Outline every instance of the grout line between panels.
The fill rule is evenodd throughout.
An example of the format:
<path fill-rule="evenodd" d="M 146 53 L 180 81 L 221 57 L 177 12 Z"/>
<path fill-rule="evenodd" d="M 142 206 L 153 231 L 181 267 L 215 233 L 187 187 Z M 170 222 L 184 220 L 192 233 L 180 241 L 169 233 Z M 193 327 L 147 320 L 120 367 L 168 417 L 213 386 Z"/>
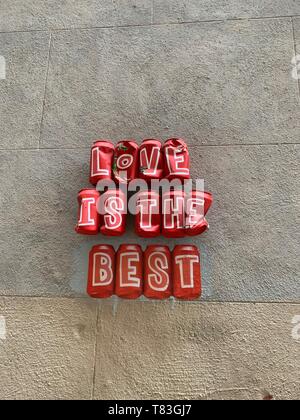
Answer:
<path fill-rule="evenodd" d="M 99 308 L 100 304 L 107 302 L 108 303 L 120 302 L 126 303 L 129 305 L 134 303 L 145 304 L 167 304 L 171 305 L 173 301 L 167 300 L 132 300 L 132 301 L 121 299 L 116 298 L 110 299 L 98 300 L 92 299 L 87 296 L 73 296 L 75 297 L 67 296 L 39 296 L 5 295 L 1 295 L 0 299 L 12 298 L 13 299 L 32 299 L 55 300 L 65 300 L 67 299 L 72 300 L 85 301 L 98 304 L 97 307 Z M 288 305 L 299 306 L 300 302 L 286 301 L 240 301 L 228 300 L 224 301 L 218 300 L 199 300 L 193 301 L 175 300 L 176 305 L 198 305 L 203 304 L 205 305 L 210 304 L 217 305 L 221 304 L 238 305 Z"/>
<path fill-rule="evenodd" d="M 28 33 L 51 32 L 82 30 L 104 29 L 125 28 L 135 28 L 168 26 L 172 26 L 188 24 L 211 23 L 221 23 L 241 21 L 273 20 L 282 19 L 299 18 L 300 15 L 279 15 L 277 16 L 271 16 L 249 17 L 232 18 L 224 19 L 213 19 L 195 20 L 175 22 L 155 22 L 146 24 L 138 24 L 116 25 L 85 26 L 60 28 L 36 29 L 31 30 L 27 29 L 20 30 L 4 31 L 0 30 L 0 34 Z M 153 14 L 154 16 L 154 9 Z"/>
<path fill-rule="evenodd" d="M 119 29 L 142 28 L 161 27 L 168 26 L 172 26 L 193 25 L 210 23 L 245 22 L 249 21 L 270 20 L 287 19 L 296 18 L 300 17 L 300 15 L 293 15 L 295 16 L 287 15 L 282 16 L 264 17 L 239 18 L 219 19 L 195 20 L 188 21 L 168 22 L 161 22 L 163 23 L 156 22 L 149 24 L 133 24 L 112 26 L 98 26 L 84 27 L 64 28 L 60 28 L 52 29 L 53 32 L 72 31 L 72 30 L 77 31 L 83 30 L 81 31 L 108 29 Z"/>
<path fill-rule="evenodd" d="M 285 143 L 240 143 L 218 144 L 189 144 L 189 148 L 199 147 L 206 148 L 211 147 L 215 148 L 220 147 L 226 148 L 227 147 L 259 147 L 280 146 L 278 147 L 287 146 L 296 146 L 300 145 L 300 142 L 287 142 Z M 22 151 L 25 152 L 48 151 L 67 151 L 80 150 L 85 151 L 90 150 L 90 146 L 86 146 L 82 147 L 56 147 L 50 148 L 52 147 L 28 148 L 8 148 L 0 149 L 0 153 L 3 152 L 18 152 Z"/>

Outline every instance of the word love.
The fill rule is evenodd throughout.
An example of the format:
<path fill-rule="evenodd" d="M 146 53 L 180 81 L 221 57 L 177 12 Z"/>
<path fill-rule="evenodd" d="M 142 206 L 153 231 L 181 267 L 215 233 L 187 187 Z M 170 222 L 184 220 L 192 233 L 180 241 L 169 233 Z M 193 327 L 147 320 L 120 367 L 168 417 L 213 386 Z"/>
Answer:
<path fill-rule="evenodd" d="M 107 245 L 97 245 L 92 248 L 89 257 L 89 267 L 87 293 L 94 298 L 109 298 L 114 294 L 121 298 L 128 299 L 136 299 L 143 295 L 150 299 L 167 299 L 173 296 L 178 299 L 189 300 L 198 299 L 201 295 L 201 277 L 200 254 L 196 246 L 188 245 L 180 245 L 175 247 L 172 254 L 167 246 L 149 246 L 144 253 L 139 245 L 121 245 L 116 254 L 114 247 Z"/>
<path fill-rule="evenodd" d="M 182 181 L 190 178 L 190 157 L 186 143 L 181 139 L 176 138 L 167 140 L 164 147 L 159 140 L 153 139 L 144 140 L 140 148 L 134 140 L 124 140 L 118 143 L 116 147 L 108 140 L 99 140 L 95 142 L 91 150 L 90 169 L 90 183 L 96 186 L 99 181 L 108 180 L 113 180 L 118 184 L 127 184 L 136 179 L 142 179 L 146 181 L 166 179 L 168 180 L 177 179 Z"/>
<path fill-rule="evenodd" d="M 162 235 L 169 238 L 176 238 L 188 236 L 196 236 L 201 234 L 207 230 L 209 226 L 205 217 L 212 204 L 213 199 L 211 193 L 194 190 L 187 194 L 183 189 L 164 193 L 161 198 L 159 193 L 155 191 L 140 191 L 133 196 L 128 205 L 126 197 L 122 190 L 108 190 L 102 195 L 97 191 L 93 189 L 89 189 L 80 191 L 78 198 L 79 207 L 78 216 L 78 222 L 76 228 L 77 233 L 89 235 L 97 235 L 100 231 L 103 235 L 112 236 L 121 236 L 126 232 L 127 214 L 129 212 L 135 216 L 135 231 L 138 236 L 147 238 Z"/>

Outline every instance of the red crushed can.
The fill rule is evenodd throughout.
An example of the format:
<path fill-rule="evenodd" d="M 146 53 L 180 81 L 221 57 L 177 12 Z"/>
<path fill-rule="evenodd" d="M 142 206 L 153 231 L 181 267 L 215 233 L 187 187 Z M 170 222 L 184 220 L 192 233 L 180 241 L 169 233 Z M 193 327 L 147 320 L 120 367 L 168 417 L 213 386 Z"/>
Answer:
<path fill-rule="evenodd" d="M 108 298 L 112 296 L 114 292 L 115 278 L 115 251 L 113 247 L 109 245 L 96 245 L 91 249 L 89 256 L 89 261 L 88 282 L 87 291 L 88 295 L 94 298 Z"/>
<path fill-rule="evenodd" d="M 212 194 L 205 192 L 197 191 L 193 191 L 186 197 L 186 234 L 189 236 L 194 236 L 199 235 L 206 231 L 210 227 L 205 217 L 208 211 L 212 204 L 213 200 Z"/>
<path fill-rule="evenodd" d="M 163 218 L 162 225 L 162 233 L 165 237 L 172 238 L 177 238 L 185 236 L 185 192 L 179 190 L 168 192 L 163 194 L 162 201 L 162 210 Z"/>
<path fill-rule="evenodd" d="M 190 178 L 190 157 L 187 145 L 186 144 L 183 139 L 177 138 L 167 140 L 163 148 L 164 153 L 165 169 L 165 178 L 169 180 L 177 179 L 183 181 Z"/>
<path fill-rule="evenodd" d="M 137 196 L 136 207 L 138 212 L 135 217 L 135 231 L 138 236 L 147 238 L 156 237 L 160 235 L 161 231 L 161 215 L 160 196 L 157 192 L 151 191 L 141 191 Z"/>
<path fill-rule="evenodd" d="M 100 196 L 100 193 L 94 189 L 84 189 L 79 192 L 78 197 L 79 208 L 78 213 L 78 220 L 77 225 L 75 229 L 77 233 L 81 234 L 90 235 L 96 235 L 99 231 L 100 220 L 100 216 L 97 210 L 97 203 Z"/>
<path fill-rule="evenodd" d="M 175 297 L 179 299 L 190 300 L 198 299 L 202 294 L 201 279 L 200 254 L 196 246 L 188 245 L 177 245 L 173 251 L 173 293 Z"/>
<path fill-rule="evenodd" d="M 98 208 L 98 211 L 101 215 L 101 227 L 100 231 L 103 235 L 110 236 L 120 236 L 124 234 L 126 230 L 127 210 L 127 204 L 126 200 L 125 195 L 121 190 L 107 190 L 101 197 L 99 201 L 100 208 Z"/>
<path fill-rule="evenodd" d="M 172 258 L 170 250 L 167 246 L 148 246 L 144 254 L 144 296 L 151 299 L 160 299 L 160 300 L 169 298 L 172 294 Z"/>
<path fill-rule="evenodd" d="M 114 158 L 114 150 L 115 150 L 114 146 L 110 141 L 106 140 L 97 140 L 93 145 L 91 150 L 90 165 L 90 180 L 91 184 L 96 185 L 99 181 L 107 179 L 112 179 L 112 170 Z"/>
<path fill-rule="evenodd" d="M 136 299 L 140 297 L 143 292 L 143 253 L 141 247 L 138 245 L 121 245 L 117 253 L 116 272 L 116 287 L 115 292 L 118 297 L 126 299 Z"/>
<path fill-rule="evenodd" d="M 113 167 L 114 178 L 118 183 L 127 184 L 131 181 L 137 178 L 138 173 L 139 161 L 139 147 L 137 143 L 133 140 L 123 140 L 116 145 Z"/>
<path fill-rule="evenodd" d="M 152 180 L 162 180 L 164 173 L 164 164 L 162 152 L 162 145 L 160 141 L 155 139 L 147 139 L 143 141 L 139 151 L 139 178 L 143 179 L 148 182 Z"/>

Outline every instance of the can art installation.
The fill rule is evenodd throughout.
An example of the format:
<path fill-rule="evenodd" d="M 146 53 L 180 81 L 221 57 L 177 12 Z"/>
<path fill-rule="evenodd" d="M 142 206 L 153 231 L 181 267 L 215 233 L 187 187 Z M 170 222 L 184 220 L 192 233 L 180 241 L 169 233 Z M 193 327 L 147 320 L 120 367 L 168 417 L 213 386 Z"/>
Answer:
<path fill-rule="evenodd" d="M 201 234 L 209 228 L 206 216 L 213 202 L 212 194 L 192 188 L 185 189 L 186 182 L 190 180 L 190 157 L 187 145 L 182 139 L 176 138 L 167 140 L 164 145 L 157 139 L 145 139 L 140 146 L 133 140 L 124 140 L 118 143 L 116 147 L 109 140 L 99 140 L 94 143 L 91 150 L 90 165 L 90 182 L 94 187 L 81 190 L 78 195 L 78 218 L 75 230 L 78 234 L 89 235 L 120 236 L 125 234 L 130 201 L 134 210 L 135 232 L 141 238 L 153 238 L 162 235 L 167 238 L 193 237 Z M 190 245 L 177 245 L 172 252 L 167 246 L 148 246 L 144 253 L 140 245 L 121 245 L 117 251 L 111 246 L 103 244 L 93 247 L 89 255 L 88 294 L 94 298 L 108 298 L 114 294 L 123 299 L 136 299 L 143 295 L 150 299 L 167 299 L 173 296 L 178 299 L 191 300 L 201 297 L 201 279 L 200 254 L 196 246 Z M 138 190 L 129 201 L 126 188 L 135 183 Z M 168 181 L 172 187 L 165 191 L 160 189 L 160 181 Z M 153 187 L 157 181 L 158 188 Z"/>
<path fill-rule="evenodd" d="M 200 255 L 197 247 L 190 245 L 179 245 L 175 247 L 172 253 L 167 246 L 148 246 L 144 253 L 140 245 L 120 245 L 117 253 L 111 245 L 97 245 L 92 248 L 89 257 L 88 294 L 95 298 L 107 298 L 115 294 L 120 298 L 131 299 L 136 299 L 143 295 L 150 299 L 167 299 L 173 296 L 179 299 L 191 300 L 199 298 L 201 294 L 201 280 Z"/>

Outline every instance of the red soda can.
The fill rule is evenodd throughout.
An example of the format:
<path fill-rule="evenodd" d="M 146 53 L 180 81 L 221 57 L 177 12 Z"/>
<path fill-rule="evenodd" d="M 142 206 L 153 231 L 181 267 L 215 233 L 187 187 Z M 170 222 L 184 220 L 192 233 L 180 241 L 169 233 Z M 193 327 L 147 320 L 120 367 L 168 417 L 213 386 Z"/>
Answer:
<path fill-rule="evenodd" d="M 77 225 L 75 229 L 77 233 L 81 234 L 90 235 L 95 235 L 99 232 L 100 222 L 100 216 L 97 210 L 97 203 L 100 196 L 100 193 L 94 189 L 84 189 L 79 192 L 78 197 L 79 208 L 78 213 L 78 220 Z"/>
<path fill-rule="evenodd" d="M 116 287 L 115 291 L 117 296 L 121 298 L 128 299 L 137 299 L 142 295 L 143 291 L 143 253 L 141 247 L 138 245 L 121 245 L 117 253 L 116 272 Z"/>
<path fill-rule="evenodd" d="M 212 194 L 207 192 L 199 191 L 193 191 L 186 197 L 186 234 L 189 236 L 195 236 L 201 234 L 209 228 L 209 225 L 205 217 L 208 211 L 211 206 L 213 201 Z"/>
<path fill-rule="evenodd" d="M 115 278 L 115 251 L 113 247 L 109 245 L 96 245 L 91 249 L 89 256 L 89 261 L 88 282 L 87 291 L 88 295 L 94 298 L 107 298 L 112 296 L 114 292 Z"/>
<path fill-rule="evenodd" d="M 201 279 L 200 254 L 196 246 L 190 245 L 179 245 L 174 248 L 173 253 L 173 293 L 176 298 L 180 299 L 189 300 L 198 299 L 202 294 Z"/>
<path fill-rule="evenodd" d="M 165 237 L 172 238 L 177 238 L 185 236 L 185 193 L 181 190 L 176 190 L 170 192 L 164 193 L 162 199 L 162 212 L 163 216 L 162 227 L 162 233 Z"/>
<path fill-rule="evenodd" d="M 168 299 L 172 294 L 172 258 L 170 250 L 167 246 L 148 246 L 144 255 L 144 294 L 147 298 L 154 299 Z"/>
<path fill-rule="evenodd" d="M 160 235 L 161 231 L 161 215 L 160 196 L 157 192 L 153 191 L 141 191 L 137 196 L 136 207 L 138 212 L 135 217 L 135 231 L 138 236 L 147 238 L 156 237 Z"/>
<path fill-rule="evenodd" d="M 188 148 L 186 144 L 183 139 L 177 138 L 167 140 L 163 148 L 164 153 L 165 169 L 165 178 L 169 180 L 178 179 L 182 181 L 190 178 L 190 158 Z"/>
<path fill-rule="evenodd" d="M 205 216 L 208 212 L 213 203 L 213 195 L 211 193 L 207 192 L 198 192 L 198 194 L 203 195 L 204 201 L 204 214 Z M 197 195 L 197 190 L 196 193 Z"/>
<path fill-rule="evenodd" d="M 152 180 L 162 180 L 164 173 L 164 164 L 162 152 L 162 145 L 160 141 L 155 139 L 147 139 L 143 141 L 139 151 L 139 178 L 143 179 L 149 182 Z"/>
<path fill-rule="evenodd" d="M 99 181 L 107 179 L 112 179 L 112 169 L 114 158 L 114 150 L 115 150 L 114 146 L 110 141 L 106 140 L 99 140 L 93 143 L 91 151 L 90 164 L 90 180 L 91 184 L 96 185 Z"/>
<path fill-rule="evenodd" d="M 115 155 L 114 159 L 113 168 L 114 178 L 118 183 L 127 184 L 131 181 L 137 178 L 138 173 L 139 161 L 139 147 L 137 143 L 133 140 L 123 140 L 117 144 L 115 151 Z"/>
<path fill-rule="evenodd" d="M 101 215 L 101 226 L 100 231 L 103 235 L 110 236 L 120 236 L 124 234 L 126 230 L 127 210 L 127 205 L 125 195 L 121 190 L 107 190 L 101 197 L 99 201 L 99 206 L 98 211 Z"/>

